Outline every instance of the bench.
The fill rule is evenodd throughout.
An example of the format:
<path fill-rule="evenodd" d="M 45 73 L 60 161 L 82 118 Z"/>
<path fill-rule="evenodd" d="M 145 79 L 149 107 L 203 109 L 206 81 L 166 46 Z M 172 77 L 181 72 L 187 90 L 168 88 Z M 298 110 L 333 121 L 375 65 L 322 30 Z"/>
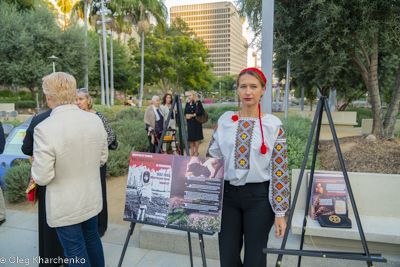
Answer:
<path fill-rule="evenodd" d="M 332 119 L 335 126 L 336 127 L 348 128 L 352 128 L 357 125 L 356 116 L 357 118 L 357 112 L 355 111 L 335 111 L 331 112 Z M 297 115 L 304 117 L 309 117 L 312 121 L 315 115 L 315 111 L 297 111 Z M 325 112 L 323 112 L 323 115 L 321 125 L 322 128 L 327 127 L 329 127 L 329 122 L 327 116 Z"/>
<path fill-rule="evenodd" d="M 9 112 L 14 111 L 15 109 L 15 103 L 0 103 L 0 111 L 4 111 L 2 110 Z"/>
<path fill-rule="evenodd" d="M 371 133 L 372 129 L 373 121 L 373 119 L 362 119 L 361 129 L 361 133 L 363 134 L 367 134 Z M 395 125 L 394 133 L 400 133 L 400 120 L 398 119 L 397 118 Z"/>
<path fill-rule="evenodd" d="M 349 179 L 351 187 L 355 200 L 361 223 L 370 252 L 374 252 L 381 253 L 386 252 L 399 254 L 400 250 L 400 203 L 399 199 L 400 179 L 400 175 L 372 173 L 358 173 L 348 172 Z M 308 216 L 305 243 L 308 244 L 336 246 L 340 250 L 348 249 L 353 251 L 362 249 L 361 241 L 353 210 L 349 199 L 348 203 L 349 209 L 349 218 L 351 219 L 353 227 L 350 229 L 346 229 L 321 227 L 317 221 Z M 306 199 L 306 183 L 308 170 L 305 170 L 304 176 L 294 212 L 292 224 L 292 234 L 301 235 Z M 300 169 L 292 169 L 292 198 L 300 175 Z M 337 174 L 342 174 L 342 172 L 318 171 L 319 172 Z"/>

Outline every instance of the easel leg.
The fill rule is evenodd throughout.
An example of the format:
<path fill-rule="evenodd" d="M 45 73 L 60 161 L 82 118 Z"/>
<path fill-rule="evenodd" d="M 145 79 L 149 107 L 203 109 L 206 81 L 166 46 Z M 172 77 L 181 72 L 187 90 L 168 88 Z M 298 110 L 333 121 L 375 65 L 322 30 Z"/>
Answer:
<path fill-rule="evenodd" d="M 118 267 L 121 267 L 127 248 L 130 238 L 130 236 L 131 236 L 133 232 L 135 227 L 135 223 L 131 222 L 130 228 L 127 235 L 126 240 L 124 245 L 123 250 L 121 254 L 120 261 L 119 259 Z"/>
<path fill-rule="evenodd" d="M 193 267 L 193 259 L 192 250 L 191 241 L 191 237 L 190 232 L 187 232 L 188 236 L 189 253 L 190 259 L 191 267 Z"/>
<path fill-rule="evenodd" d="M 314 116 L 313 122 L 310 133 L 308 142 L 307 143 L 305 154 L 302 164 L 301 169 L 296 188 L 292 201 L 291 206 L 291 212 L 290 212 L 284 237 L 282 241 L 281 248 L 282 250 L 285 249 L 286 244 L 288 237 L 291 225 L 292 225 L 292 220 L 297 201 L 298 196 L 300 189 L 303 177 L 303 176 L 307 161 L 311 146 L 312 141 L 314 134 L 317 122 L 318 116 Z M 284 254 L 279 254 L 276 261 L 276 267 L 280 267 L 282 261 L 283 255 Z M 321 102 L 317 107 L 316 114 L 319 114 L 321 109 Z"/>
<path fill-rule="evenodd" d="M 311 170 L 310 179 L 308 182 L 309 185 L 312 185 L 314 177 L 315 166 L 316 160 L 319 141 L 321 125 L 322 121 L 323 110 L 324 106 L 324 102 L 319 103 L 319 105 L 318 122 L 317 127 L 314 146 L 312 162 Z M 312 193 L 311 190 L 311 186 L 309 186 L 306 201 L 303 223 L 302 232 L 300 244 L 300 250 L 303 250 L 303 247 L 305 234 L 307 222 L 309 206 L 310 206 L 310 201 Z M 299 256 L 298 259 L 298 263 L 297 267 L 301 267 L 301 256 Z"/>
<path fill-rule="evenodd" d="M 207 267 L 206 258 L 205 256 L 204 243 L 203 235 L 201 234 L 199 234 L 199 242 L 201 253 L 203 265 L 203 267 Z"/>
<path fill-rule="evenodd" d="M 330 108 L 326 108 L 326 112 L 327 116 L 330 126 L 332 135 L 335 145 L 339 160 L 342 170 L 347 189 L 352 206 L 355 217 L 359 232 L 362 243 L 366 256 L 370 257 L 370 253 L 367 245 L 363 229 L 361 223 L 357 207 L 355 202 L 353 193 L 350 184 L 343 158 L 334 126 L 333 120 L 329 109 Z M 367 261 L 367 265 L 368 267 L 372 267 L 373 265 L 371 261 Z M 326 107 L 328 107 L 328 103 L 326 98 L 323 98 Z"/>

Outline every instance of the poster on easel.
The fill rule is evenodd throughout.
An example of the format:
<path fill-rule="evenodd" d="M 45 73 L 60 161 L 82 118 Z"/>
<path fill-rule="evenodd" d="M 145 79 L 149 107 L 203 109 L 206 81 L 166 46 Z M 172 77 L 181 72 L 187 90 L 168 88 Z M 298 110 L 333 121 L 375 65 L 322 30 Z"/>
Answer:
<path fill-rule="evenodd" d="M 128 175 L 124 216 L 123 220 L 189 230 L 220 232 L 224 178 L 224 160 L 211 158 L 190 157 L 138 152 L 132 152 L 131 155 Z"/>
<path fill-rule="evenodd" d="M 348 194 L 346 185 L 344 179 L 343 175 L 339 175 L 326 173 L 314 173 L 312 187 L 312 191 L 310 205 L 310 215 L 313 220 L 317 220 L 319 216 L 324 215 L 339 215 L 348 216 Z M 310 171 L 308 174 L 308 181 L 310 178 Z"/>

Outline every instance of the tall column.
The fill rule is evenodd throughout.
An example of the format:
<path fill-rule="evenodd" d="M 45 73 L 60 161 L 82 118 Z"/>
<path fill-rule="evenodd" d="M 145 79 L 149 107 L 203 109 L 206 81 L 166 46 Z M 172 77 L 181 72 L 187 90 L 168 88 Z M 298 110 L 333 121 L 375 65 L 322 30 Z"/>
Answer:
<path fill-rule="evenodd" d="M 262 70 L 267 80 L 266 91 L 261 99 L 261 108 L 263 112 L 268 113 L 272 113 L 272 86 L 273 52 L 273 44 L 274 22 L 274 0 L 262 0 L 262 19 L 263 23 L 262 30 L 262 42 L 261 46 L 262 50 L 261 58 L 262 64 Z"/>

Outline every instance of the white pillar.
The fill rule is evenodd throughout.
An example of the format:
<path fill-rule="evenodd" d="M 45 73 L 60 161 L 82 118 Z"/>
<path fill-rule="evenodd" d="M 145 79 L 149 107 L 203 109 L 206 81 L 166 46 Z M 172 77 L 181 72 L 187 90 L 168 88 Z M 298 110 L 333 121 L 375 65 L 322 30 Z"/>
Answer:
<path fill-rule="evenodd" d="M 268 113 L 272 113 L 272 80 L 273 58 L 273 46 L 274 24 L 274 0 L 262 0 L 262 19 L 263 23 L 262 30 L 262 42 L 261 46 L 262 50 L 261 58 L 262 66 L 262 70 L 267 80 L 266 91 L 261 99 L 261 108 L 263 112 Z"/>

